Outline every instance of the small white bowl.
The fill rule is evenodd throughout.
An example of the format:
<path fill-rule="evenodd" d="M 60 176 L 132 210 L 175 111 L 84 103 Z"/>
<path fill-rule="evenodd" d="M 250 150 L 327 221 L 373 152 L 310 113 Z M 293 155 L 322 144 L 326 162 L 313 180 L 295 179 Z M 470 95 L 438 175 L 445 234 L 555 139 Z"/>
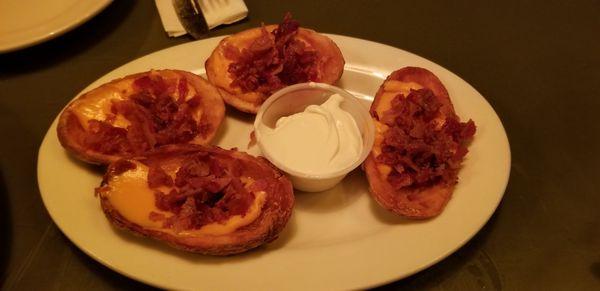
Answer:
<path fill-rule="evenodd" d="M 291 180 L 294 187 L 299 190 L 309 192 L 319 192 L 332 188 L 338 183 L 351 171 L 360 165 L 367 157 L 373 145 L 374 139 L 374 126 L 370 115 L 367 109 L 355 96 L 340 88 L 328 84 L 311 82 L 297 84 L 283 88 L 272 95 L 263 103 L 256 116 L 254 124 L 254 130 L 260 150 L 265 157 L 278 168 L 285 172 Z M 326 174 L 318 175 L 297 171 L 288 167 L 273 157 L 261 141 L 261 134 L 268 128 L 273 129 L 279 118 L 304 111 L 307 106 L 315 104 L 319 105 L 323 103 L 332 95 L 337 93 L 345 99 L 341 104 L 341 108 L 351 114 L 355 121 L 362 136 L 363 146 L 361 153 L 352 164 L 346 167 Z"/>

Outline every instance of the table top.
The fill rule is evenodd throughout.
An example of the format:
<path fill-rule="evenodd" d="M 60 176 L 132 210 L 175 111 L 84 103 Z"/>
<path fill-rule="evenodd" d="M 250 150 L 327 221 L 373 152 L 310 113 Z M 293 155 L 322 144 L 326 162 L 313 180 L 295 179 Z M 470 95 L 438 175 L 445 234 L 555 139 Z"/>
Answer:
<path fill-rule="evenodd" d="M 385 290 L 418 290 L 515 289 L 588 290 L 600 288 L 600 152 L 600 125 L 593 116 L 600 107 L 600 4 L 596 1 L 431 1 L 284 1 L 280 3 L 246 0 L 250 13 L 245 21 L 211 30 L 206 37 L 230 34 L 265 23 L 278 22 L 285 11 L 291 11 L 303 26 L 316 28 L 320 31 L 365 39 L 386 44 L 412 52 L 442 65 L 474 86 L 494 108 L 503 122 L 511 144 L 512 162 L 510 180 L 502 203 L 485 227 L 462 248 L 439 263 L 408 278 L 378 288 Z M 0 144 L 0 285 L 2 289 L 33 290 L 44 288 L 55 290 L 101 290 L 151 288 L 110 270 L 86 255 L 70 242 L 54 224 L 43 206 L 36 181 L 36 161 L 38 148 L 51 122 L 71 98 L 96 79 L 122 64 L 155 51 L 191 41 L 191 37 L 168 38 L 164 32 L 153 1 L 116 1 L 90 21 L 63 36 L 27 49 L 0 55 L 0 132 L 5 137 Z"/>

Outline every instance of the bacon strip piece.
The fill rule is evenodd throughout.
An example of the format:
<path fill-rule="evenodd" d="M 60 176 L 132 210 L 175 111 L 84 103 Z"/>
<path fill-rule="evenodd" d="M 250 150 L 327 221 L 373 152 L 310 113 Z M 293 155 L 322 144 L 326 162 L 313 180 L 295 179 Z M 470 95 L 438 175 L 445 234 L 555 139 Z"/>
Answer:
<path fill-rule="evenodd" d="M 377 130 L 374 147 L 364 164 L 370 186 L 371 194 L 381 206 L 397 214 L 411 218 L 420 219 L 436 216 L 440 214 L 451 197 L 455 185 L 458 181 L 457 175 L 462 161 L 467 152 L 467 145 L 475 133 L 475 123 L 470 120 L 465 123 L 459 121 L 446 90 L 437 77 L 432 73 L 422 68 L 406 67 L 392 73 L 381 86 L 371 107 L 371 111 Z"/>

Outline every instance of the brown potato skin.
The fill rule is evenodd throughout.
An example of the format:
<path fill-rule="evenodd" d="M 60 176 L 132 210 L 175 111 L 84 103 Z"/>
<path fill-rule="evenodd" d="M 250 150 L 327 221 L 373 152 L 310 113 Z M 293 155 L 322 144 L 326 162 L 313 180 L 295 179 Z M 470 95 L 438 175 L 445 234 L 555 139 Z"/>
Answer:
<path fill-rule="evenodd" d="M 455 185 L 438 184 L 430 187 L 396 191 L 382 175 L 377 168 L 377 162 L 371 153 L 364 162 L 364 167 L 370 187 L 370 194 L 380 206 L 399 215 L 413 219 L 424 219 L 434 217 L 440 214 L 451 197 Z M 421 199 L 410 201 L 407 196 L 417 194 Z"/>
<path fill-rule="evenodd" d="M 186 251 L 208 255 L 223 256 L 241 253 L 277 239 L 278 235 L 284 228 L 291 216 L 294 203 L 294 196 L 291 182 L 276 168 L 265 159 L 261 157 L 254 157 L 242 152 L 226 150 L 220 148 L 196 145 L 169 145 L 160 148 L 144 157 L 136 158 L 136 160 L 151 159 L 168 159 L 175 158 L 179 155 L 183 155 L 201 151 L 229 155 L 241 160 L 253 163 L 277 179 L 276 191 L 268 193 L 260 214 L 253 222 L 236 230 L 232 233 L 223 235 L 204 235 L 193 237 L 185 237 L 159 231 L 146 229 L 125 219 L 102 193 L 102 188 L 109 186 L 108 182 L 115 173 L 114 168 L 114 163 L 109 166 L 103 180 L 101 187 L 97 189 L 100 199 L 102 209 L 110 222 L 117 227 L 141 236 L 151 238 L 166 243 L 172 247 Z"/>
<path fill-rule="evenodd" d="M 110 155 L 88 149 L 82 145 L 82 141 L 77 138 L 84 129 L 76 126 L 69 122 L 69 119 L 77 117 L 74 112 L 74 105 L 78 103 L 86 102 L 92 95 L 97 94 L 110 93 L 114 85 L 124 82 L 128 82 L 149 74 L 150 71 L 130 75 L 111 81 L 81 95 L 76 98 L 64 109 L 59 118 L 57 129 L 58 138 L 62 146 L 78 159 L 91 164 L 107 164 L 124 157 L 120 155 Z M 202 96 L 200 105 L 197 110 L 203 110 L 202 114 L 206 114 L 212 129 L 204 138 L 200 134 L 189 143 L 195 144 L 208 144 L 215 136 L 225 116 L 225 107 L 222 99 L 216 88 L 203 78 L 190 72 L 179 70 L 155 70 L 151 72 L 160 74 L 173 73 L 185 78 L 195 89 L 198 94 Z"/>
<path fill-rule="evenodd" d="M 440 183 L 427 187 L 422 187 L 411 189 L 407 189 L 395 190 L 380 171 L 375 157 L 372 150 L 363 165 L 369 183 L 371 196 L 384 208 L 401 216 L 413 219 L 424 219 L 434 217 L 440 214 L 452 196 L 455 184 Z M 413 82 L 431 90 L 442 104 L 441 113 L 444 117 L 455 117 L 456 115 L 447 91 L 439 79 L 432 73 L 424 68 L 414 67 L 406 67 L 393 72 L 385 81 L 394 80 L 404 82 Z M 382 84 L 379 89 L 371 106 L 372 117 L 380 101 L 379 97 L 384 93 L 384 84 Z M 410 200 L 409 196 L 419 198 Z"/>
<path fill-rule="evenodd" d="M 233 79 L 228 71 L 229 65 L 233 62 L 224 56 L 224 48 L 228 45 L 233 45 L 241 49 L 249 47 L 252 42 L 261 35 L 262 28 L 253 28 L 230 36 L 223 39 L 215 49 L 205 63 L 208 80 L 217 87 L 226 103 L 241 111 L 249 113 L 256 114 L 261 105 L 269 96 L 260 92 L 244 92 L 238 87 L 232 87 L 231 83 Z M 332 84 L 338 81 L 342 75 L 345 62 L 340 50 L 334 42 L 329 38 L 310 29 L 300 28 L 295 38 L 302 41 L 318 53 L 319 59 L 317 66 L 319 74 L 318 79 L 314 82 L 319 82 Z M 270 32 L 277 28 L 277 25 L 269 25 L 264 28 Z"/>

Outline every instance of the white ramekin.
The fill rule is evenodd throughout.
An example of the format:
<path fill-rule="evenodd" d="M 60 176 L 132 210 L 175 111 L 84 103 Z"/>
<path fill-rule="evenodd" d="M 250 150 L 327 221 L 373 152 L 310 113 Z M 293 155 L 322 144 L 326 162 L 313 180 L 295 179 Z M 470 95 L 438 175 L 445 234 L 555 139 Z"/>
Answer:
<path fill-rule="evenodd" d="M 265 158 L 287 174 L 296 189 L 309 192 L 318 192 L 332 188 L 338 183 L 351 171 L 360 165 L 367 157 L 373 145 L 374 139 L 374 126 L 368 110 L 355 96 L 340 88 L 327 84 L 310 82 L 292 85 L 277 91 L 264 102 L 258 112 L 254 124 L 254 130 L 260 150 Z M 361 133 L 363 143 L 362 152 L 351 165 L 325 174 L 317 175 L 305 172 L 301 172 L 291 169 L 271 155 L 268 148 L 261 142 L 261 136 L 267 128 L 274 128 L 276 122 L 279 118 L 301 112 L 308 106 L 315 104 L 319 105 L 326 101 L 330 96 L 337 93 L 345 98 L 340 107 L 352 115 Z"/>

